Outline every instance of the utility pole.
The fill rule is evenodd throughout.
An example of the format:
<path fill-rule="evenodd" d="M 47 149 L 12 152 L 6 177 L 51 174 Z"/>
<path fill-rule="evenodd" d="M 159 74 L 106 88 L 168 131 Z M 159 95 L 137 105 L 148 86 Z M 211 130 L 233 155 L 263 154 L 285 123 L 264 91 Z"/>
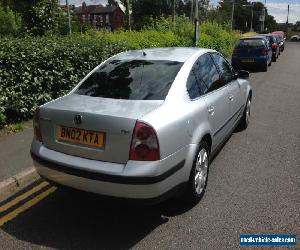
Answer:
<path fill-rule="evenodd" d="M 286 36 L 288 32 L 289 20 L 289 3 L 288 5 L 288 11 L 286 25 Z"/>
<path fill-rule="evenodd" d="M 251 2 L 251 5 L 241 5 L 244 7 L 251 7 L 252 8 L 251 13 L 251 19 L 250 28 L 250 32 L 254 31 L 253 30 L 253 12 L 254 2 Z"/>
<path fill-rule="evenodd" d="M 194 41 L 195 47 L 199 46 L 198 45 L 199 33 L 199 24 L 198 9 L 198 0 L 195 0 L 195 18 L 194 16 L 195 22 L 195 32 L 194 36 L 195 34 Z"/>
<path fill-rule="evenodd" d="M 288 5 L 288 9 L 287 22 L 286 22 L 288 26 L 289 20 L 289 3 Z"/>
<path fill-rule="evenodd" d="M 253 30 L 253 10 L 254 4 L 252 1 L 252 6 L 251 19 L 250 32 L 254 31 Z"/>
<path fill-rule="evenodd" d="M 263 17 L 262 24 L 262 28 L 261 32 L 263 32 L 265 29 L 264 24 L 265 20 L 265 16 L 266 4 L 266 0 L 265 0 L 265 4 L 263 8 Z"/>
<path fill-rule="evenodd" d="M 69 32 L 70 36 L 72 32 L 71 27 L 71 22 L 70 9 L 69 5 L 68 0 L 66 0 L 67 10 L 68 14 L 68 18 Z"/>
<path fill-rule="evenodd" d="M 193 11 L 194 0 L 191 0 L 191 8 L 190 15 L 190 19 L 193 24 L 194 21 L 194 17 L 193 19 L 194 14 L 193 16 L 194 9 Z"/>
<path fill-rule="evenodd" d="M 175 21 L 176 7 L 176 0 L 173 0 L 173 5 L 172 18 L 173 24 L 175 27 Z"/>
<path fill-rule="evenodd" d="M 129 1 L 131 0 L 126 0 L 126 7 L 128 18 L 128 28 L 130 32 L 131 30 L 131 17 L 130 14 L 131 16 L 130 9 L 130 5 Z"/>
<path fill-rule="evenodd" d="M 235 0 L 231 0 L 234 1 L 232 3 L 232 7 L 231 20 L 231 30 L 233 30 L 233 26 L 234 14 L 234 10 Z"/>

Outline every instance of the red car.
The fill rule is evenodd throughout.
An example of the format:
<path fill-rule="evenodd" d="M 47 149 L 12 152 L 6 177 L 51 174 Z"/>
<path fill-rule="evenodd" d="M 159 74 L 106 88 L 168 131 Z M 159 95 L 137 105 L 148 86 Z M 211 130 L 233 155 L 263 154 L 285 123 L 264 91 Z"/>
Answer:
<path fill-rule="evenodd" d="M 282 31 L 275 31 L 271 33 L 276 36 L 279 46 L 280 50 L 281 53 L 284 49 L 285 35 L 286 34 Z"/>

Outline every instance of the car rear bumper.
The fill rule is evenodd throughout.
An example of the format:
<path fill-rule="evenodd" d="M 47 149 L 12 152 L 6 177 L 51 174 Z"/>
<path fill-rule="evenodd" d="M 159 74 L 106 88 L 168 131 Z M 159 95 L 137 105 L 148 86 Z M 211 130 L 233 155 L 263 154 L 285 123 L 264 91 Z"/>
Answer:
<path fill-rule="evenodd" d="M 159 161 L 148 162 L 136 161 L 128 161 L 127 164 L 118 164 L 85 159 L 79 157 L 68 155 L 48 149 L 40 145 L 38 152 L 35 146 L 32 146 L 31 152 L 37 172 L 43 177 L 55 183 L 77 189 L 103 195 L 125 198 L 142 199 L 149 199 L 160 198 L 188 180 L 191 162 L 185 160 L 187 152 L 193 144 L 178 151 L 169 157 Z M 73 160 L 77 160 L 81 165 L 71 164 Z"/>

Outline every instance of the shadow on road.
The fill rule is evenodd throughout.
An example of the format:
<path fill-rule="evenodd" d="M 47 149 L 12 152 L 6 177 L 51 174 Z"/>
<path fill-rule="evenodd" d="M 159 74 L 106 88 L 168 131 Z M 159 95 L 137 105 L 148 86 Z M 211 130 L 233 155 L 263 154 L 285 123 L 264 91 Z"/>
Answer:
<path fill-rule="evenodd" d="M 56 192 L 51 195 L 13 220 L 1 227 L 1 229 L 10 235 L 20 240 L 37 245 L 61 249 L 126 249 L 132 247 L 144 238 L 148 234 L 162 224 L 168 222 L 168 217 L 182 214 L 191 208 L 178 199 L 172 199 L 157 205 L 144 205 L 102 197 L 84 192 L 67 190 L 59 188 Z"/>
<path fill-rule="evenodd" d="M 252 66 L 248 65 L 250 66 L 245 66 L 239 69 L 241 70 L 245 70 L 252 74 L 253 73 L 259 73 L 263 72 L 262 69 L 258 68 L 260 67 L 254 66 Z"/>
<path fill-rule="evenodd" d="M 161 225 L 168 222 L 169 218 L 183 214 L 189 210 L 193 209 L 194 205 L 186 203 L 184 199 L 178 198 L 173 198 L 155 205 L 148 205 L 130 200 L 105 197 L 85 192 L 60 187 L 55 192 L 8 223 L 1 227 L 3 231 L 17 239 L 26 242 L 36 245 L 60 249 L 127 249 L 132 247 L 141 241 L 149 234 Z M 229 136 L 211 160 L 213 161 L 232 136 Z M 240 131 L 234 131 L 235 134 Z"/>

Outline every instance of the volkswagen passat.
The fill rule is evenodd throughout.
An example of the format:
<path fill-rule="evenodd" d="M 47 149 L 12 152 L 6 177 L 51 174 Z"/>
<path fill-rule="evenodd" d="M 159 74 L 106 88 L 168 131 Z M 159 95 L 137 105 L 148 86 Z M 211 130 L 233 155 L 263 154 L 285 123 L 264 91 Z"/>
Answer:
<path fill-rule="evenodd" d="M 124 52 L 114 56 L 103 62 L 91 72 L 67 95 L 45 104 L 37 109 L 34 119 L 34 127 L 35 135 L 30 149 L 38 173 L 43 177 L 55 183 L 87 191 L 110 196 L 139 199 L 159 199 L 167 197 L 176 191 L 183 190 L 190 201 L 197 202 L 202 196 L 206 187 L 210 158 L 238 124 L 245 129 L 249 123 L 252 92 L 247 79 L 250 74 L 246 71 L 236 72 L 221 54 L 213 50 L 194 48 L 157 48 Z"/>

